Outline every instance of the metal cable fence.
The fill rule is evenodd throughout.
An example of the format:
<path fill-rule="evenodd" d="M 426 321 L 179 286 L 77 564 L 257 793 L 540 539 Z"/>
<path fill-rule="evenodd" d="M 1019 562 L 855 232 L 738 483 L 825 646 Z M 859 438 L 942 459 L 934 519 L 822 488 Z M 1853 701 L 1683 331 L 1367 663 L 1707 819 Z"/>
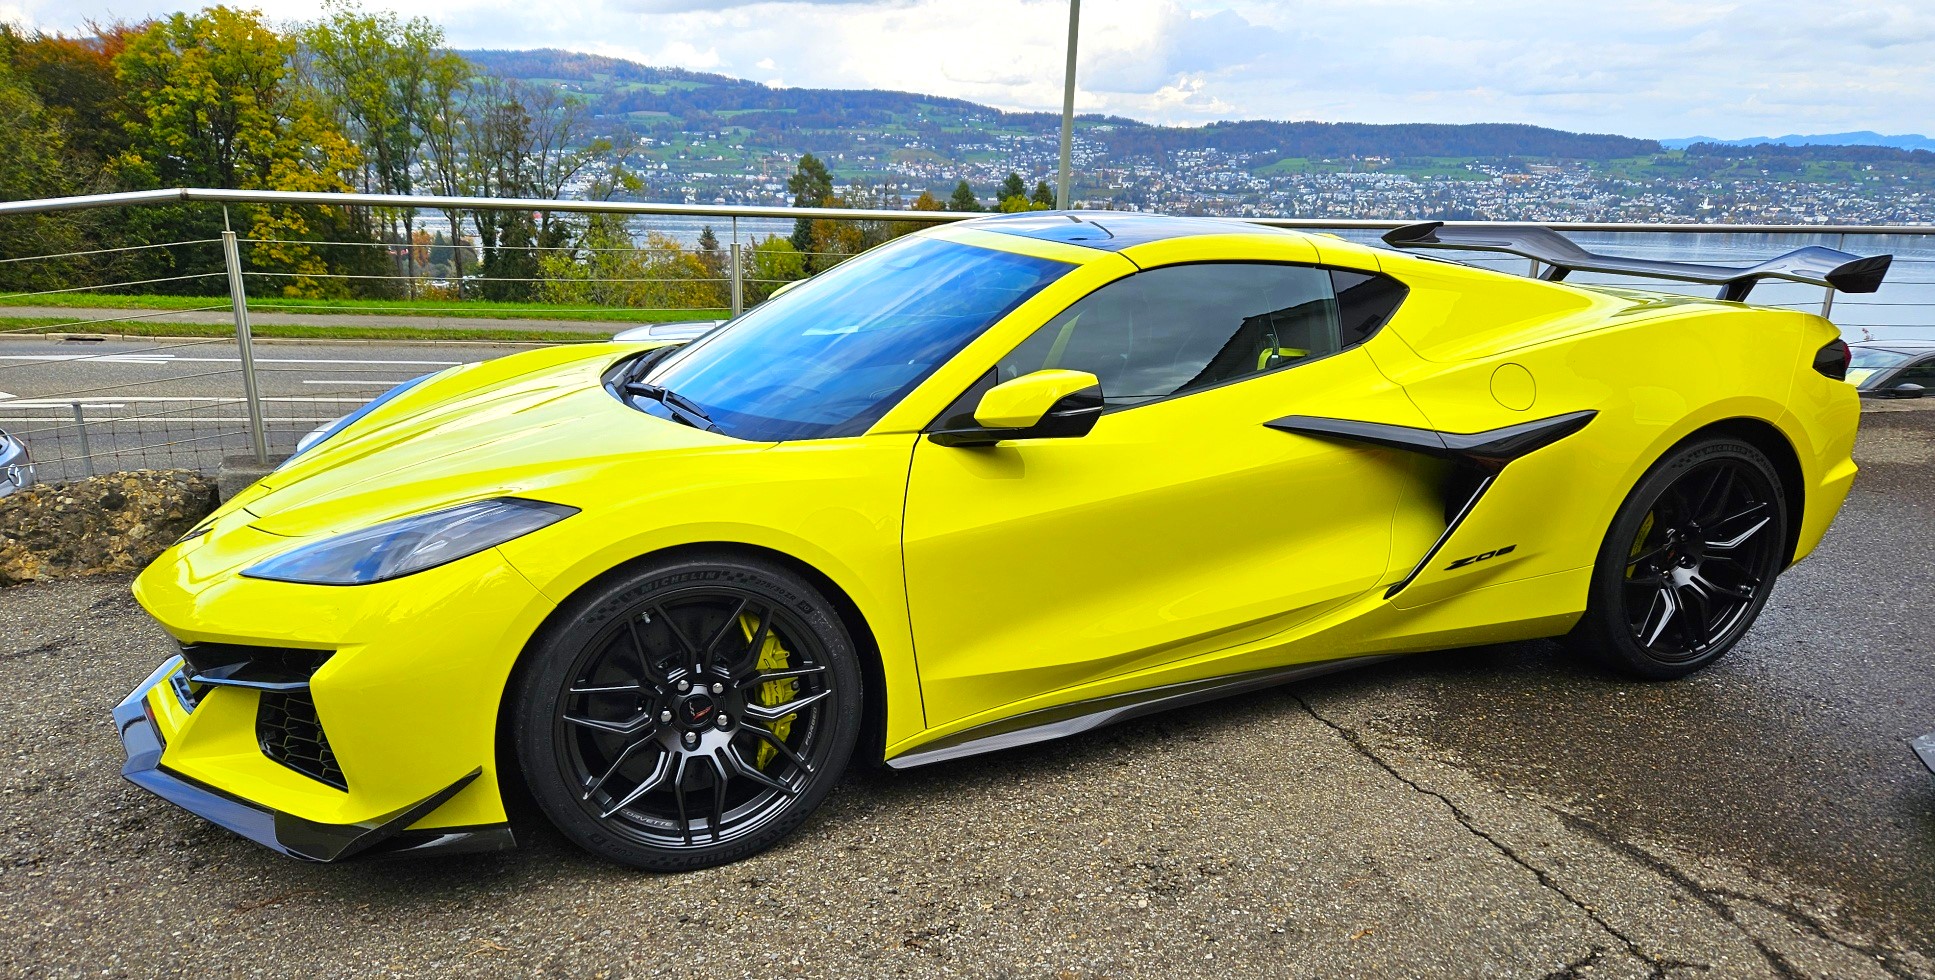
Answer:
<path fill-rule="evenodd" d="M 27 444 L 40 481 L 57 482 L 126 469 L 185 469 L 214 474 L 226 460 L 255 460 L 255 433 L 261 432 L 264 456 L 271 461 L 289 456 L 304 433 L 347 413 L 396 384 L 449 363 L 429 356 L 417 364 L 392 360 L 346 364 L 305 347 L 284 347 L 254 353 L 258 394 L 252 411 L 244 376 L 242 347 L 232 338 L 181 341 L 135 342 L 61 340 L 42 345 L 0 344 L 0 416 L 0 428 Z"/>
<path fill-rule="evenodd" d="M 795 251 L 784 241 L 794 219 L 870 222 L 874 237 L 885 223 L 959 220 L 972 214 L 660 205 L 602 202 L 381 199 L 371 195 L 290 195 L 267 192 L 184 191 L 0 204 L 0 216 L 44 210 L 198 201 L 412 206 L 431 216 L 456 207 L 626 214 L 625 234 L 618 242 L 480 247 L 454 233 L 443 242 L 298 242 L 231 235 L 85 252 L 68 251 L 0 260 L 7 269 L 48 264 L 35 289 L 0 294 L 0 429 L 28 444 L 42 481 L 61 481 L 124 469 L 177 468 L 213 473 L 229 462 L 272 464 L 293 452 L 300 437 L 407 379 L 502 351 L 419 342 L 451 326 L 487 330 L 507 318 L 591 340 L 646 321 L 719 318 L 755 305 L 785 285 L 844 261 L 852 252 Z M 1743 266 L 1806 244 L 1898 254 L 1896 271 L 1881 292 L 1867 296 L 1828 295 L 1816 287 L 1770 281 L 1755 291 L 1755 303 L 1830 315 L 1852 339 L 1935 334 L 1935 228 L 1779 228 L 1559 225 L 1589 248 L 1640 257 L 1685 257 Z M 413 324 L 423 328 L 380 349 L 333 344 L 255 344 L 256 324 L 347 320 L 377 328 Z M 374 253 L 358 272 L 251 267 L 249 252 L 321 245 Z M 1367 242 L 1399 222 L 1266 221 Z M 146 248 L 176 256 L 168 275 L 114 275 L 124 255 Z M 359 290 L 375 298 L 351 301 L 287 293 L 303 282 L 336 284 L 318 292 Z M 1520 275 L 1531 272 L 1524 259 L 1463 255 L 1460 259 Z M 710 247 L 689 246 L 701 222 L 718 219 L 721 232 Z M 654 215 L 685 221 L 676 234 L 630 224 Z M 1580 275 L 1575 282 L 1620 284 L 1611 277 Z M 1703 290 L 1648 281 L 1648 289 Z M 146 296 L 159 286 L 175 291 L 168 297 Z"/>

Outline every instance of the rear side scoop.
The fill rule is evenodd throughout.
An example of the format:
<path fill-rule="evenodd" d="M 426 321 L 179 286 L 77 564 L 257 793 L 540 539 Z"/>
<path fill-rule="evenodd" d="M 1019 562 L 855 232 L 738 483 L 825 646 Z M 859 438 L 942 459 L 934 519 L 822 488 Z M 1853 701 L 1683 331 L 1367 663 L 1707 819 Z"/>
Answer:
<path fill-rule="evenodd" d="M 1446 528 L 1406 576 L 1386 590 L 1385 598 L 1395 598 L 1431 564 L 1502 471 L 1512 462 L 1583 429 L 1598 414 L 1596 410 L 1585 410 L 1476 433 L 1454 433 L 1413 427 L 1330 418 L 1292 415 L 1266 422 L 1266 427 L 1293 434 L 1401 449 L 1451 461 L 1458 472 L 1449 483 Z"/>
<path fill-rule="evenodd" d="M 1743 303 L 1755 285 L 1766 279 L 1778 279 L 1826 287 L 1848 293 L 1872 293 L 1879 289 L 1892 263 L 1892 255 L 1862 257 L 1821 246 L 1806 246 L 1750 267 L 1652 260 L 1604 255 L 1588 251 L 1557 232 L 1538 225 L 1450 225 L 1436 221 L 1403 226 L 1382 236 L 1385 244 L 1402 249 L 1428 248 L 1500 252 L 1529 258 L 1546 266 L 1540 278 L 1556 282 L 1579 270 L 1722 286 L 1719 299 Z"/>

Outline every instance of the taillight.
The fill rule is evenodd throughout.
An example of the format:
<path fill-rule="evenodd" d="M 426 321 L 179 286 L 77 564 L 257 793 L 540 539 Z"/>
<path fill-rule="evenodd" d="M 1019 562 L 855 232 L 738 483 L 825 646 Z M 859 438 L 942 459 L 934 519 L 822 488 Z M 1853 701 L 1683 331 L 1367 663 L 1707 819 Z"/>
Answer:
<path fill-rule="evenodd" d="M 1847 343 L 1838 338 L 1831 341 L 1819 349 L 1814 356 L 1813 367 L 1818 373 L 1835 380 L 1845 380 L 1851 361 L 1851 351 Z"/>

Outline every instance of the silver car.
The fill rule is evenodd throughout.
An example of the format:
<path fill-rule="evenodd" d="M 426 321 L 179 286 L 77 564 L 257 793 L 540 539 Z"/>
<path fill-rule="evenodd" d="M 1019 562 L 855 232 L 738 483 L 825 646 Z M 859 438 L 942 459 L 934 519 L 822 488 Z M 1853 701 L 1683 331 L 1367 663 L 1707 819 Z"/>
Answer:
<path fill-rule="evenodd" d="M 26 444 L 18 438 L 0 429 L 0 498 L 35 483 L 35 471 Z"/>
<path fill-rule="evenodd" d="M 612 340 L 622 342 L 686 342 L 697 338 L 727 321 L 721 320 L 696 320 L 647 324 L 615 333 Z"/>

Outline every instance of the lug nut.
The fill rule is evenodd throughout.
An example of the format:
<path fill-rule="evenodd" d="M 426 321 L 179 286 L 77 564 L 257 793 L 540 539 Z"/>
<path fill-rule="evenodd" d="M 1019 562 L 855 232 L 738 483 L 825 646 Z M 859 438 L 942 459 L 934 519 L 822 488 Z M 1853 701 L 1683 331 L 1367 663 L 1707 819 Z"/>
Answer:
<path fill-rule="evenodd" d="M 677 682 L 677 690 L 682 693 L 688 691 L 690 688 L 690 683 L 686 680 L 681 679 L 681 680 Z"/>
<path fill-rule="evenodd" d="M 728 728 L 731 723 L 729 716 L 722 714 L 718 716 L 717 722 L 718 726 L 722 729 Z"/>
<path fill-rule="evenodd" d="M 723 684 L 715 682 L 711 687 L 711 692 L 714 694 L 721 694 L 724 690 Z"/>
<path fill-rule="evenodd" d="M 669 723 L 673 717 L 673 712 L 668 709 L 666 710 L 662 710 L 659 716 L 661 722 Z"/>
<path fill-rule="evenodd" d="M 697 734 L 693 732 L 687 732 L 684 736 L 684 741 L 688 746 L 696 743 L 698 738 Z"/>

